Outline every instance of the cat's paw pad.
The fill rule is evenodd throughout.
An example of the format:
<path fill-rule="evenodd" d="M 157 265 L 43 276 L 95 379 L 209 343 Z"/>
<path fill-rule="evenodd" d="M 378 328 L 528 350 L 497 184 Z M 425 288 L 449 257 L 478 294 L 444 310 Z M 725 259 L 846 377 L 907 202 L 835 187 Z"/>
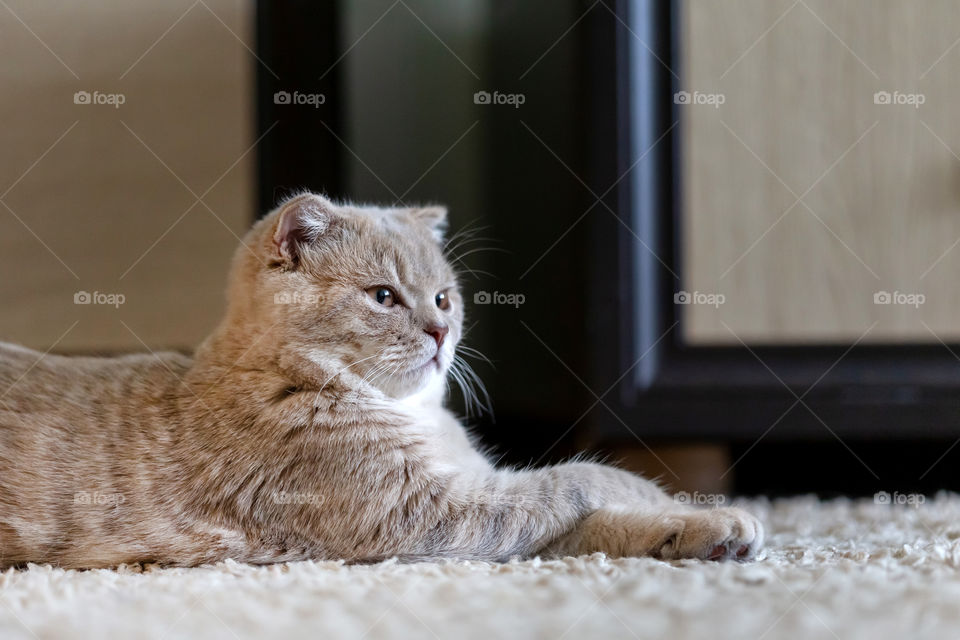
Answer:
<path fill-rule="evenodd" d="M 723 560 L 732 559 L 744 561 L 752 559 L 763 544 L 763 526 L 757 518 L 748 512 L 735 508 L 719 508 L 672 515 L 664 522 L 666 535 L 657 555 L 665 559 L 690 558 L 708 560 Z"/>

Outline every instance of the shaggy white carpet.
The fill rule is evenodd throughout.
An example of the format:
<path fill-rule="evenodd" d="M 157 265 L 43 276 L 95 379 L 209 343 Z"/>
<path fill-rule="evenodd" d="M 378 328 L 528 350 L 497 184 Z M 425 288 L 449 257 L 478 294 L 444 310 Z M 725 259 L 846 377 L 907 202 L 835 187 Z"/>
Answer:
<path fill-rule="evenodd" d="M 170 638 L 187 637 L 242 638 L 454 638 L 458 640 L 506 638 L 794 638 L 960 638 L 960 495 L 941 495 L 918 507 L 878 505 L 872 500 L 820 502 L 811 498 L 741 503 L 761 514 L 768 527 L 768 546 L 755 563 L 662 562 L 649 559 L 612 560 L 600 555 L 549 561 L 534 560 L 504 564 L 461 562 L 348 566 L 335 562 L 308 562 L 255 568 L 230 562 L 197 569 L 160 569 L 75 572 L 40 566 L 0 574 L 0 638 Z"/>

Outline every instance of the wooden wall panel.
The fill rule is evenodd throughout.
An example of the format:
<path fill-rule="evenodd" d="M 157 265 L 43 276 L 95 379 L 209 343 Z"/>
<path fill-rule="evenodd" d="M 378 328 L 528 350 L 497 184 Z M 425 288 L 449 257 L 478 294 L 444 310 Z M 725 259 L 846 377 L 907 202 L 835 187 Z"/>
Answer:
<path fill-rule="evenodd" d="M 930 0 L 922 3 L 896 0 L 688 0 L 682 3 L 683 65 L 677 70 L 684 91 L 723 95 L 722 104 L 687 104 L 679 108 L 683 141 L 683 290 L 724 294 L 723 306 L 693 305 L 685 307 L 685 338 L 694 343 L 798 343 L 854 341 L 873 326 L 865 340 L 874 342 L 960 340 L 960 247 L 954 248 L 960 236 L 960 121 L 956 117 L 960 96 L 960 3 L 950 0 Z M 923 295 L 923 305 L 873 303 L 878 292 Z M 886 91 L 892 100 L 923 104 L 883 104 Z"/>
<path fill-rule="evenodd" d="M 57 350 L 96 351 L 153 348 L 192 348 L 215 324 L 222 311 L 225 275 L 232 252 L 254 216 L 253 153 L 243 156 L 254 140 L 252 106 L 255 59 L 245 46 L 253 47 L 253 3 L 228 0 L 208 0 L 204 3 L 90 0 L 80 3 L 42 3 L 8 0 L 9 10 L 0 6 L 0 179 L 0 267 L 0 339 L 45 349 L 57 342 Z M 125 295 L 122 307 L 73 304 L 78 291 Z M 124 95 L 122 106 L 74 103 L 75 92 Z"/>

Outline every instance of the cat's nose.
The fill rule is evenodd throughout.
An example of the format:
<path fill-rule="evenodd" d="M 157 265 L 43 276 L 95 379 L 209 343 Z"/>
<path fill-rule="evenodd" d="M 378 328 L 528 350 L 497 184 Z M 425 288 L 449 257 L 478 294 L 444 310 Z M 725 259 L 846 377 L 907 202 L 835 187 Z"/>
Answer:
<path fill-rule="evenodd" d="M 442 346 L 445 338 L 449 331 L 449 327 L 446 325 L 436 324 L 438 325 L 430 325 L 424 329 L 425 333 L 433 337 L 437 345 L 438 350 Z"/>

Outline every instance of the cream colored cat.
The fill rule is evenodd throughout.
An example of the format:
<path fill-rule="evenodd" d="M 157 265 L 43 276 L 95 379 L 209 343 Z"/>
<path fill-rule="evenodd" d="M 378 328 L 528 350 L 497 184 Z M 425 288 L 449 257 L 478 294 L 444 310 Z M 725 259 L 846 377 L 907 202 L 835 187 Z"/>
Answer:
<path fill-rule="evenodd" d="M 699 510 L 679 506 L 651 482 L 616 468 L 581 462 L 523 471 L 496 468 L 476 449 L 455 417 L 442 406 L 446 376 L 462 333 L 464 306 L 455 275 L 442 252 L 443 208 L 385 209 L 339 205 L 306 193 L 286 202 L 251 229 L 233 260 L 225 319 L 192 358 L 172 353 L 105 358 L 46 357 L 15 345 L 0 344 L 0 567 L 34 562 L 81 568 L 147 561 L 189 566 L 226 559 L 258 563 L 314 558 L 370 561 L 397 556 L 407 559 L 447 557 L 500 560 L 516 555 L 605 553 L 666 558 L 751 558 L 762 543 L 762 526 L 754 516 L 735 508 Z"/>

